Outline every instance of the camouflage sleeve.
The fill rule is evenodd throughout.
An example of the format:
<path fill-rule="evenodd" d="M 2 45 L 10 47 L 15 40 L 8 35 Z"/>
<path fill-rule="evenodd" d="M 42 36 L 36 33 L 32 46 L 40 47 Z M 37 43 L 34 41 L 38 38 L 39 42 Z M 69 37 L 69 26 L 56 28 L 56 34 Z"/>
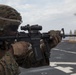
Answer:
<path fill-rule="evenodd" d="M 5 75 L 4 72 L 5 74 L 4 69 L 4 68 L 0 63 L 0 75 Z"/>
<path fill-rule="evenodd" d="M 13 44 L 12 45 L 14 51 L 14 55 L 15 59 L 19 66 L 24 67 L 29 67 L 31 64 L 30 65 L 31 61 L 32 56 L 33 57 L 31 53 L 31 50 L 30 43 L 22 41 L 18 42 L 17 42 Z M 30 56 L 31 54 L 31 58 Z M 30 47 L 30 48 L 29 49 L 29 47 Z"/>
<path fill-rule="evenodd" d="M 18 65 L 14 59 L 13 55 L 9 52 L 11 51 L 7 51 L 4 56 L 0 59 L 0 75 L 19 75 L 20 73 L 19 66 Z"/>

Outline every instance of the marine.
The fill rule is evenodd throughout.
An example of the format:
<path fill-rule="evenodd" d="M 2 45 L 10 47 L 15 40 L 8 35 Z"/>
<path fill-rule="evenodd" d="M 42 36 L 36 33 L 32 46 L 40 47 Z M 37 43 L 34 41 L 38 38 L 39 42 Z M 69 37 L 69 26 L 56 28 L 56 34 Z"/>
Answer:
<path fill-rule="evenodd" d="M 12 35 L 13 30 L 14 31 L 17 32 L 17 30 L 16 30 L 21 23 L 22 18 L 21 17 L 17 10 L 16 10 L 13 8 L 7 5 L 0 5 L 0 36 L 7 35 Z M 0 75 L 19 75 L 20 73 L 19 67 L 17 63 L 14 58 L 14 54 L 12 45 L 10 44 L 6 41 L 1 41 L 0 39 Z M 10 26 L 14 28 L 10 29 Z M 14 35 L 16 34 L 14 33 L 13 33 Z"/>
<path fill-rule="evenodd" d="M 17 66 L 19 65 L 20 66 L 25 68 L 36 67 L 42 66 L 49 65 L 49 58 L 46 57 L 45 50 L 45 45 L 46 45 L 43 40 L 42 38 L 40 41 L 40 45 L 41 51 L 44 56 L 44 59 L 40 60 L 41 61 L 36 61 L 34 55 L 34 53 L 32 49 L 32 44 L 28 43 L 30 42 L 22 41 L 16 42 L 15 40 L 15 42 L 11 44 L 12 50 L 12 54 L 13 52 L 12 58 L 14 55 L 14 58 L 18 64 Z M 10 7 L 5 5 L 1 5 L 1 8 L 0 11 L 1 9 L 0 13 L 1 13 L 0 17 L 1 15 L 0 20 L 1 18 L 0 23 L 4 23 L 0 25 L 2 25 L 3 28 L 4 26 L 4 31 L 3 32 L 7 34 L 5 35 L 14 35 L 19 32 L 17 30 L 22 21 L 22 19 L 20 15 L 15 9 L 13 10 L 12 11 Z M 55 47 L 61 40 L 62 38 L 60 35 L 60 31 L 50 30 L 48 32 L 49 36 L 50 34 L 49 40 L 52 35 L 53 39 L 48 41 L 49 46 L 50 44 L 50 49 L 51 51 L 51 48 Z M 1 59 L 3 60 L 3 58 L 6 54 L 7 56 L 8 51 L 7 53 L 3 55 Z M 13 70 L 17 72 L 15 72 L 9 71 L 13 73 L 14 73 L 18 72 L 18 69 L 17 71 L 15 70 Z M 10 55 L 11 51 L 10 53 L 9 51 L 9 57 Z M 5 16 L 4 13 L 4 12 L 6 12 Z M 3 11 L 1 14 L 2 9 Z M 2 27 L 1 30 L 3 30 Z M 11 31 L 11 33 L 7 33 L 10 32 Z M 15 68 L 19 69 L 17 67 Z M 8 11 L 11 10 L 10 12 Z M 50 54 L 50 50 L 49 52 Z M 11 66 L 10 68 L 12 68 Z M 1 70 L 3 70 L 2 68 Z M 11 73 L 10 75 L 12 75 Z"/>

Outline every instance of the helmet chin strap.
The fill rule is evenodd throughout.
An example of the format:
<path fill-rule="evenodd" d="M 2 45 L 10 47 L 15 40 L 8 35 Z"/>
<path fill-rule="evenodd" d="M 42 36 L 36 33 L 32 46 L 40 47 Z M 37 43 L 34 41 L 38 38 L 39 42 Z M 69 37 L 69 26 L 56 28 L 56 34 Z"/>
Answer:
<path fill-rule="evenodd" d="M 1 20 L 3 20 L 15 22 L 22 23 L 22 21 L 18 20 L 10 19 L 2 17 L 0 17 Z"/>

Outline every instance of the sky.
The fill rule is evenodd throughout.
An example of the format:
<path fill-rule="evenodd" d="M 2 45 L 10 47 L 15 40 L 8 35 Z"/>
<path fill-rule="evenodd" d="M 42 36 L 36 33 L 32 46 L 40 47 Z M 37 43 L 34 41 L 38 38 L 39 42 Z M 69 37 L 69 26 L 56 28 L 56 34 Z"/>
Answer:
<path fill-rule="evenodd" d="M 73 33 L 74 30 L 76 30 L 76 0 L 0 0 L 0 4 L 3 4 L 8 5 L 14 8 L 21 14 L 22 18 L 23 21 L 21 25 L 26 25 L 28 24 L 33 25 L 38 24 L 42 26 L 43 27 L 42 31 L 45 32 L 49 31 L 50 30 L 61 30 L 63 27 L 65 31 L 65 33 L 69 33 L 71 29 Z"/>

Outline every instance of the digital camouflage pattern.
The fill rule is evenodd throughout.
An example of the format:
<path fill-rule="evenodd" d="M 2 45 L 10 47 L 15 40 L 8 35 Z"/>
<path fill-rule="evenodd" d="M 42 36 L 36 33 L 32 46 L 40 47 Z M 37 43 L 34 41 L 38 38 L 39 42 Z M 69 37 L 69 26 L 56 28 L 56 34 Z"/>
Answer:
<path fill-rule="evenodd" d="M 7 51 L 0 61 L 0 75 L 19 75 L 20 72 L 19 69 L 18 65 L 14 59 L 12 55 L 9 51 Z"/>

